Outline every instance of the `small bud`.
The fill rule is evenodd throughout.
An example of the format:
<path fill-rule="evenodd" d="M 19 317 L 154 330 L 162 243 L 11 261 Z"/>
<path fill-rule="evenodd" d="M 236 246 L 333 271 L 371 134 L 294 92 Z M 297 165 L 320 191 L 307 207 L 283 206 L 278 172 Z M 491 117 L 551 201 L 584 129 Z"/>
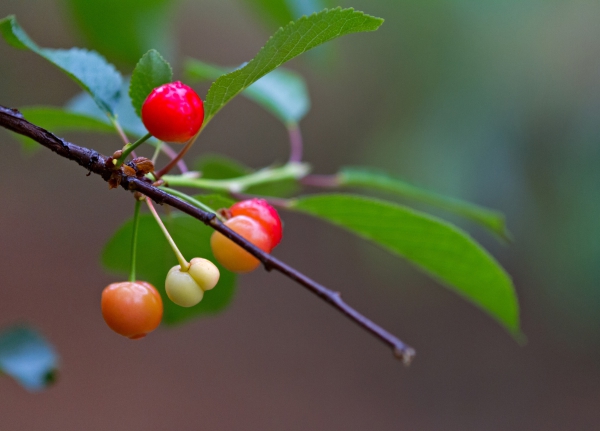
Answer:
<path fill-rule="evenodd" d="M 117 188 L 120 185 L 122 178 L 119 172 L 117 172 L 113 171 L 109 180 L 108 179 L 109 189 Z"/>
<path fill-rule="evenodd" d="M 126 176 L 131 176 L 135 177 L 136 176 L 136 172 L 135 169 L 127 165 L 124 165 L 120 168 L 122 168 L 123 172 Z"/>
<path fill-rule="evenodd" d="M 146 174 L 154 171 L 154 166 L 152 162 L 152 161 L 144 157 L 138 157 L 133 160 L 133 163 L 136 167 L 138 171 L 138 174 L 144 175 Z"/>
<path fill-rule="evenodd" d="M 114 152 L 112 156 L 113 159 L 119 159 L 122 155 L 122 150 L 118 150 Z M 114 162 L 115 164 L 117 163 L 115 162 Z"/>

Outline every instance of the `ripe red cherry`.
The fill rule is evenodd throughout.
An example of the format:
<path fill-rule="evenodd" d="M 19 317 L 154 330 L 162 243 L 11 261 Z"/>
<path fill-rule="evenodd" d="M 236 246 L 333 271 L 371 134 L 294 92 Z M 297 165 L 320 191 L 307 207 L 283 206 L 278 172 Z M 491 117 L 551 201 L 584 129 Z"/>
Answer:
<path fill-rule="evenodd" d="M 194 90 L 178 81 L 160 86 L 154 89 L 144 102 L 141 112 L 142 120 L 148 131 L 155 137 L 163 141 L 182 143 L 187 141 L 195 135 L 201 128 L 204 118 L 203 102 Z"/>
<path fill-rule="evenodd" d="M 108 326 L 117 333 L 131 339 L 141 338 L 158 327 L 161 321 L 163 313 L 163 305 L 161 297 L 157 290 L 149 283 L 141 281 L 127 282 L 112 283 L 103 290 L 101 301 L 102 314 Z"/>
<path fill-rule="evenodd" d="M 224 267 L 233 272 L 249 272 L 255 269 L 260 265 L 260 261 L 236 244 L 218 232 L 214 232 L 211 237 L 211 246 L 214 256 Z M 265 252 L 270 252 L 271 248 L 271 238 L 259 222 L 249 217 L 241 215 L 232 218 L 223 223 L 228 227 Z"/>
<path fill-rule="evenodd" d="M 282 237 L 282 224 L 279 216 L 276 210 L 263 199 L 255 198 L 238 202 L 231 207 L 230 211 L 233 216 L 243 215 L 252 218 L 260 223 L 269 235 L 271 238 L 271 249 L 278 245 Z"/>

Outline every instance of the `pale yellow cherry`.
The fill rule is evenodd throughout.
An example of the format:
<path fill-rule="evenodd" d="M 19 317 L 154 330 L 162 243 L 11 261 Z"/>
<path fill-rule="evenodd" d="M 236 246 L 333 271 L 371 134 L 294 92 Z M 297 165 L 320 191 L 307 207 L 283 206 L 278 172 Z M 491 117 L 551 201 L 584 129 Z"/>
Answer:
<path fill-rule="evenodd" d="M 191 307 L 199 303 L 202 299 L 204 295 L 204 291 L 212 289 L 218 282 L 220 274 L 218 269 L 213 263 L 208 260 L 200 258 L 195 258 L 190 261 L 190 265 L 188 271 L 182 271 L 180 265 L 173 266 L 167 275 L 165 283 L 165 287 L 167 295 L 175 304 L 185 307 Z"/>
<path fill-rule="evenodd" d="M 190 262 L 190 267 L 188 271 L 191 276 L 202 289 L 204 291 L 213 289 L 217 283 L 220 277 L 220 273 L 219 270 L 214 263 L 209 260 L 202 258 L 193 258 Z"/>

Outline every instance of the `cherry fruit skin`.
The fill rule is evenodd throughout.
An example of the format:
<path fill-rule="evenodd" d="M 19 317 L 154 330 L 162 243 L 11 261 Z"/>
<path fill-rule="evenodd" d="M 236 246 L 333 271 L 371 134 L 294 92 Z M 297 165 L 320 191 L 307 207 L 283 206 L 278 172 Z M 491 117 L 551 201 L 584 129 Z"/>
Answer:
<path fill-rule="evenodd" d="M 104 320 L 111 329 L 119 334 L 132 339 L 140 339 L 158 327 L 162 319 L 163 311 L 163 304 L 160 294 L 151 284 L 141 281 L 134 282 L 124 282 L 112 283 L 102 291 L 101 308 Z"/>
<path fill-rule="evenodd" d="M 205 291 L 214 288 L 218 281 L 220 276 L 219 270 L 211 261 L 201 258 L 195 258 L 190 261 L 190 268 L 186 271 L 181 271 L 180 265 L 173 266 L 168 273 L 165 283 L 165 288 L 168 298 L 175 303 L 183 307 L 190 307 L 199 303 L 203 298 Z"/>
<path fill-rule="evenodd" d="M 225 268 L 233 272 L 249 272 L 254 270 L 260 265 L 260 261 L 225 236 L 218 232 L 214 232 L 211 237 L 211 247 L 214 255 L 218 262 L 222 264 Z M 227 220 L 224 224 L 231 229 L 259 248 L 267 253 L 271 251 L 272 240 L 268 233 L 258 221 L 247 216 L 241 215 Z"/>
<path fill-rule="evenodd" d="M 204 109 L 202 100 L 194 90 L 179 81 L 165 84 L 154 89 L 146 99 L 142 106 L 141 115 L 144 125 L 153 136 L 163 141 L 180 143 L 184 143 L 197 134 L 201 127 L 204 119 Z"/>
<path fill-rule="evenodd" d="M 282 237 L 282 225 L 281 220 L 276 210 L 263 199 L 255 198 L 238 202 L 232 206 L 231 205 L 230 211 L 233 216 L 243 215 L 254 219 L 260 223 L 269 235 L 271 238 L 271 249 L 278 245 Z"/>

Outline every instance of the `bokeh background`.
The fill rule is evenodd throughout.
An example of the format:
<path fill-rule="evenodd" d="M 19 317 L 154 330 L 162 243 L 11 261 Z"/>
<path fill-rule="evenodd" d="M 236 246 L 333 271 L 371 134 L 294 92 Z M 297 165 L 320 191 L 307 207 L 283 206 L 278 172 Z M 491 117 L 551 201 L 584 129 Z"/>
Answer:
<path fill-rule="evenodd" d="M 44 150 L 26 157 L 15 139 L 0 129 L 2 201 L 0 216 L 0 327 L 24 321 L 37 326 L 57 348 L 62 358 L 59 382 L 45 393 L 29 394 L 8 379 L 0 379 L 0 430 L 131 430 L 194 429 L 323 430 L 600 430 L 600 39 L 600 3 L 595 1 L 478 0 L 346 0 L 338 2 L 387 19 L 378 32 L 347 36 L 288 65 L 306 76 L 313 106 L 303 123 L 307 159 L 319 173 L 332 173 L 345 164 L 380 167 L 411 182 L 503 211 L 516 241 L 507 247 L 499 244 L 484 231 L 452 217 L 490 250 L 514 278 L 522 309 L 523 328 L 529 342 L 521 347 L 487 315 L 393 256 L 345 232 L 296 214 L 285 213 L 286 237 L 276 254 L 316 279 L 343 292 L 348 302 L 417 348 L 418 357 L 408 370 L 392 359 L 389 350 L 317 298 L 280 275 L 258 271 L 242 278 L 235 301 L 225 313 L 157 332 L 140 342 L 127 341 L 107 330 L 99 312 L 99 296 L 103 287 L 116 279 L 101 270 L 98 259 L 104 242 L 131 212 L 130 198 Z M 186 56 L 233 66 L 251 58 L 277 26 L 276 17 L 266 20 L 253 0 L 186 0 L 167 6 L 147 31 L 175 64 Z M 194 153 L 220 152 L 258 168 L 288 158 L 286 130 L 265 112 L 239 97 L 214 119 Z M 13 107 L 44 104 L 61 105 L 80 90 L 35 54 L 13 50 L 3 40 L 0 44 L 0 104 Z M 33 39 L 48 47 L 92 46 L 102 50 L 103 40 L 85 39 L 75 24 L 67 1 L 0 0 L 0 17 L 14 12 Z M 120 145 L 117 139 L 70 133 L 68 139 L 109 153 Z M 103 52 L 126 73 L 132 69 L 124 54 Z M 116 17 L 103 23 L 108 28 L 129 25 Z"/>

